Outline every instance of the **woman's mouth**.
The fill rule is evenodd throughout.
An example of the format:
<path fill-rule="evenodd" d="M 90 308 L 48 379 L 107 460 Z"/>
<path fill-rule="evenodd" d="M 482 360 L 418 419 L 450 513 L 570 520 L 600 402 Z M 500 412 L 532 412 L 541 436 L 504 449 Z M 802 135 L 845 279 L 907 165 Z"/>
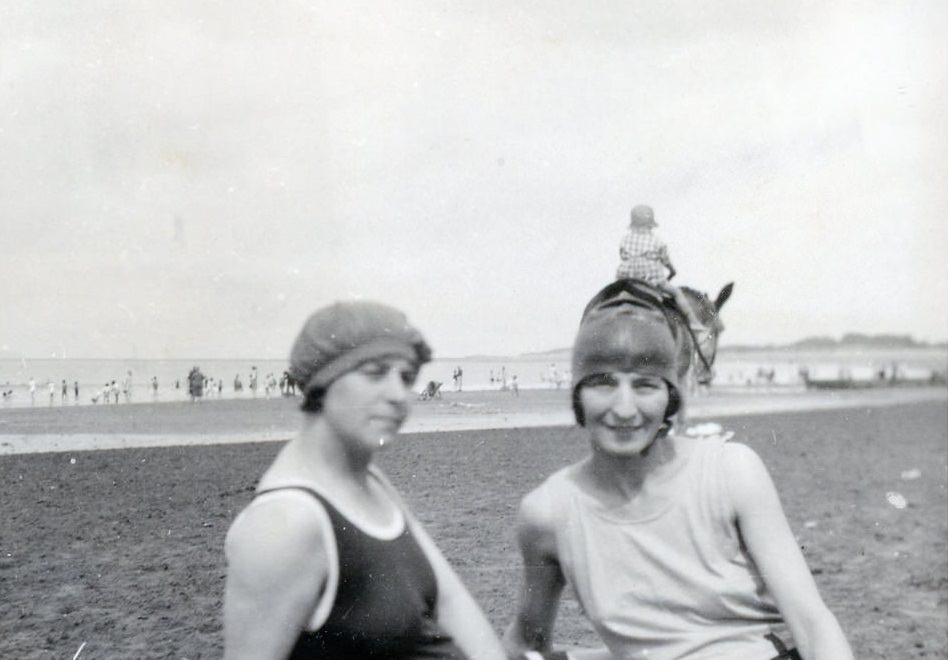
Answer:
<path fill-rule="evenodd" d="M 610 425 L 607 427 L 614 431 L 621 433 L 630 433 L 640 430 L 644 427 L 640 425 Z"/>

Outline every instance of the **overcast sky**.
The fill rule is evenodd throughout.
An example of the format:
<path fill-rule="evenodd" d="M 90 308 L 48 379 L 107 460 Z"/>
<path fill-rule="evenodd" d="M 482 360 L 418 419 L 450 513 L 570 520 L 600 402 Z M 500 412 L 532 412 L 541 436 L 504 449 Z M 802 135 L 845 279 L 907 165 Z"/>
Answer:
<path fill-rule="evenodd" d="M 726 309 L 724 343 L 776 343 L 849 331 L 908 333 L 925 340 L 948 339 L 948 6 L 943 2 L 552 2 L 84 2 L 0 2 L 0 357 L 283 357 L 306 314 L 335 299 L 361 297 L 387 301 L 404 309 L 429 338 L 437 355 L 514 354 L 569 345 L 584 302 L 614 275 L 619 241 L 634 203 L 652 204 L 682 282 L 714 293 L 729 280 L 737 284 Z"/>

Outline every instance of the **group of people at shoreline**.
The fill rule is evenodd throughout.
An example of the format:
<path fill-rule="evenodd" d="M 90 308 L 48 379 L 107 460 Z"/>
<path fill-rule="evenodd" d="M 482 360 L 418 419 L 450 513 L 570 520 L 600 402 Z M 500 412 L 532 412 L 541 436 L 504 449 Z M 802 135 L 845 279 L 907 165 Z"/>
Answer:
<path fill-rule="evenodd" d="M 269 400 L 278 390 L 281 396 L 297 396 L 296 384 L 286 370 L 278 381 L 273 372 L 269 372 L 261 378 L 256 366 L 252 366 L 247 378 L 247 389 L 251 398 L 256 398 L 260 388 L 265 398 Z M 207 376 L 201 372 L 199 365 L 195 365 L 189 372 L 186 380 L 188 395 L 191 401 L 197 401 L 206 396 L 211 397 L 222 398 L 224 390 L 224 380 Z M 244 384 L 239 373 L 234 376 L 231 393 L 235 396 L 241 395 L 244 390 Z M 261 388 L 261 379 L 263 384 Z"/>
<path fill-rule="evenodd" d="M 79 380 L 74 379 L 71 384 L 64 378 L 59 385 L 54 379 L 47 380 L 45 384 L 38 385 L 36 379 L 30 378 L 22 388 L 28 398 L 29 406 L 33 407 L 42 402 L 42 391 L 47 393 L 47 405 L 112 405 L 142 402 L 136 392 L 147 395 L 144 401 L 159 401 L 162 397 L 162 391 L 158 376 L 153 376 L 138 390 L 133 380 L 132 370 L 128 370 L 125 377 L 120 381 L 116 379 L 107 380 L 101 388 L 94 388 L 85 401 L 81 398 Z M 231 396 L 241 396 L 244 390 L 244 382 L 239 374 L 235 375 L 232 386 L 225 387 L 224 379 L 204 375 L 196 364 L 183 380 L 178 378 L 165 388 L 164 393 L 170 391 L 174 398 L 196 400 L 203 398 L 223 398 L 226 391 Z M 271 371 L 261 379 L 254 366 L 247 378 L 247 393 L 255 399 L 259 390 L 268 399 L 277 392 L 284 396 L 297 396 L 296 386 L 285 371 L 279 381 Z M 14 389 L 8 381 L 0 393 L 4 403 L 9 404 L 19 400 Z"/>
<path fill-rule="evenodd" d="M 375 458 L 395 441 L 409 409 L 418 370 L 432 358 L 429 344 L 402 312 L 383 304 L 365 301 L 335 303 L 309 316 L 291 347 L 289 371 L 302 388 L 301 431 L 284 446 L 259 481 L 254 498 L 234 519 L 226 538 L 227 577 L 224 604 L 225 659 L 393 658 L 468 659 L 634 659 L 851 660 L 853 655 L 838 622 L 822 600 L 787 521 L 769 473 L 752 449 L 724 438 L 693 438 L 679 433 L 674 421 L 687 396 L 681 382 L 683 332 L 662 308 L 643 307 L 635 296 L 650 284 L 622 278 L 596 294 L 582 313 L 573 347 L 570 384 L 573 413 L 590 446 L 585 458 L 554 473 L 521 500 L 516 532 L 524 566 L 518 609 L 501 640 L 440 550 L 379 467 Z M 557 607 L 565 587 L 570 586 L 604 646 L 594 649 L 555 649 L 553 642 Z"/>

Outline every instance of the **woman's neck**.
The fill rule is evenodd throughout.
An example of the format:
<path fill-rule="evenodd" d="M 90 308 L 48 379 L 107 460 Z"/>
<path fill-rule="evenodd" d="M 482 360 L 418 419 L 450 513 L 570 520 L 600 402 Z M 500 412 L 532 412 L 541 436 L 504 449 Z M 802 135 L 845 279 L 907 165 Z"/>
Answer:
<path fill-rule="evenodd" d="M 674 439 L 670 436 L 664 436 L 655 440 L 642 454 L 625 457 L 617 456 L 594 450 L 586 463 L 586 471 L 595 489 L 625 501 L 632 499 L 646 489 L 649 483 L 666 472 L 670 465 L 674 463 L 677 455 Z"/>
<path fill-rule="evenodd" d="M 322 423 L 308 424 L 281 451 L 274 463 L 261 480 L 261 486 L 311 484 L 331 502 L 344 515 L 366 529 L 388 528 L 401 518 L 398 508 L 378 479 L 371 476 L 371 451 L 359 456 L 350 450 L 354 445 L 337 436 Z"/>
<path fill-rule="evenodd" d="M 373 456 L 372 452 L 363 452 L 353 451 L 353 445 L 340 437 L 320 419 L 307 420 L 298 435 L 285 448 L 288 468 L 304 472 L 307 476 L 316 477 L 320 479 L 344 480 L 364 485 L 368 478 L 368 469 Z"/>

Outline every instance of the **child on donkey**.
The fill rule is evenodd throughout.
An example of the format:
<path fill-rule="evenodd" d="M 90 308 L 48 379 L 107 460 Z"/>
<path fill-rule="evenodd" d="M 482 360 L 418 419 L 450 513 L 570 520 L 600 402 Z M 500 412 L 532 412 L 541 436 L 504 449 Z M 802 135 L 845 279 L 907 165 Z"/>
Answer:
<path fill-rule="evenodd" d="M 676 270 L 670 260 L 667 247 L 661 239 L 652 232 L 657 225 L 652 207 L 645 205 L 637 205 L 632 209 L 629 230 L 622 239 L 619 250 L 621 262 L 616 273 L 616 279 L 636 278 L 651 284 L 673 296 L 678 306 L 685 315 L 692 330 L 697 334 L 705 331 L 704 325 L 697 317 L 687 299 L 678 287 L 668 281 L 675 276 Z"/>

